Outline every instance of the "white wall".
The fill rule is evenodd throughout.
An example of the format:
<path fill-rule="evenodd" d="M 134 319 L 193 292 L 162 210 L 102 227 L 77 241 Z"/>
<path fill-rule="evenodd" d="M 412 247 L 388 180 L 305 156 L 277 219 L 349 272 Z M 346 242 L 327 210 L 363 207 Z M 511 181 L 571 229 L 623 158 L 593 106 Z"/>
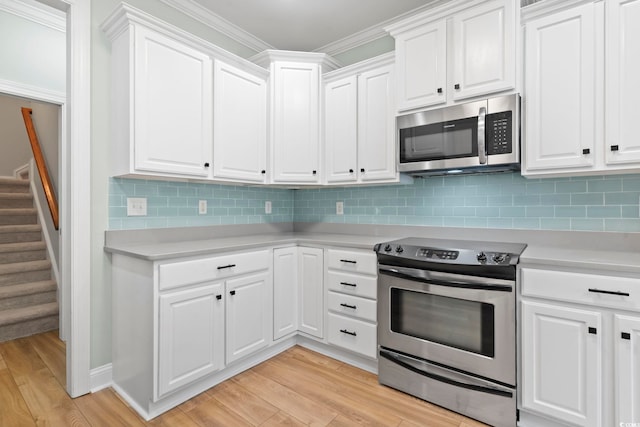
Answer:
<path fill-rule="evenodd" d="M 66 80 L 66 36 L 64 32 L 7 11 L 0 8 L 0 79 L 20 83 L 24 85 L 48 89 L 55 92 L 64 93 Z"/>

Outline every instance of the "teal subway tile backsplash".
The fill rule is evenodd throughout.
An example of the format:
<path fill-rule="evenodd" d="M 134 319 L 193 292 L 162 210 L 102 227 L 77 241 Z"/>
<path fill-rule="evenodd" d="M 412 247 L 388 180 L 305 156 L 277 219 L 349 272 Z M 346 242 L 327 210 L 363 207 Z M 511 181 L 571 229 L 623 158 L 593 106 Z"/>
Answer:
<path fill-rule="evenodd" d="M 118 229 L 130 229 L 242 224 L 285 222 L 293 222 L 293 191 L 284 189 L 262 188 L 228 185 L 114 178 L 110 178 L 109 195 L 109 228 L 113 230 Z M 127 217 L 127 197 L 145 197 L 147 201 L 147 217 Z M 203 215 L 198 214 L 198 200 L 207 200 L 207 213 Z M 272 214 L 264 214 L 265 201 L 272 201 Z"/>
<path fill-rule="evenodd" d="M 416 178 L 413 184 L 375 187 L 354 187 L 349 189 L 329 188 L 305 190 L 294 190 L 294 222 L 330 222 L 372 224 L 378 223 L 483 228 L 529 229 L 633 232 L 640 231 L 640 175 L 627 175 L 546 179 L 527 179 L 516 173 L 443 177 Z M 345 214 L 341 216 L 334 215 L 336 201 L 343 201 Z M 320 201 L 317 205 L 309 202 Z"/>
<path fill-rule="evenodd" d="M 640 232 L 640 175 L 627 175 L 546 179 L 525 179 L 517 173 L 442 177 L 416 178 L 413 184 L 365 187 L 305 189 L 294 190 L 228 185 L 114 178 L 110 179 L 109 210 L 109 229 L 155 228 L 206 225 L 281 222 L 317 222 L 359 224 L 386 224 L 484 228 Z M 127 217 L 126 212 L 126 197 L 147 197 L 148 215 L 144 217 Z M 208 210 L 206 215 L 198 215 L 198 200 L 207 200 Z M 336 215 L 335 205 L 338 200 L 344 202 L 344 215 Z M 267 199 L 272 202 L 272 214 L 264 214 L 264 203 Z"/>

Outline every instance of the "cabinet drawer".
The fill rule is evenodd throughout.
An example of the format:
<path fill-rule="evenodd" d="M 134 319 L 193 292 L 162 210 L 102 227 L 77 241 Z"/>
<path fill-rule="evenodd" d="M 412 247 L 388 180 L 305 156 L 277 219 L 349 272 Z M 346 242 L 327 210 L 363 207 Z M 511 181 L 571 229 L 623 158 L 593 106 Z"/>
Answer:
<path fill-rule="evenodd" d="M 242 253 L 185 261 L 162 264 L 158 266 L 158 277 L 160 290 L 164 290 L 182 286 L 234 276 L 250 272 L 264 270 L 269 268 L 269 251 L 266 250 L 247 253 Z"/>
<path fill-rule="evenodd" d="M 337 313 L 359 318 L 366 321 L 376 322 L 377 314 L 376 315 L 377 306 L 376 301 L 330 291 L 328 293 L 328 309 Z"/>
<path fill-rule="evenodd" d="M 338 270 L 363 274 L 377 275 L 377 261 L 376 254 L 372 251 L 338 250 L 329 249 L 328 252 L 328 268 Z"/>
<path fill-rule="evenodd" d="M 524 268 L 521 270 L 522 288 L 522 295 L 531 296 L 606 307 L 629 310 L 640 310 L 640 279 L 592 274 Z"/>
<path fill-rule="evenodd" d="M 330 290 L 373 299 L 376 299 L 377 295 L 377 278 L 375 277 L 332 271 L 328 271 L 328 279 L 327 289 Z"/>
<path fill-rule="evenodd" d="M 376 358 L 377 336 L 377 329 L 375 324 L 362 321 L 331 313 L 328 313 L 328 343 L 365 355 L 372 358 Z"/>

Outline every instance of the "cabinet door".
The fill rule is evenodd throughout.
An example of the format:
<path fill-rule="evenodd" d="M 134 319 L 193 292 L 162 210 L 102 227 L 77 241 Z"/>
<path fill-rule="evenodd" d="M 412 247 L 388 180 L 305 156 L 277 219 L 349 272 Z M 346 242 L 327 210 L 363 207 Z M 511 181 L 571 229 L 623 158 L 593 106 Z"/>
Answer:
<path fill-rule="evenodd" d="M 355 182 L 357 178 L 357 123 L 358 119 L 357 102 L 357 78 L 355 75 L 350 77 L 326 84 L 325 89 L 325 150 L 326 178 L 327 182 Z"/>
<path fill-rule="evenodd" d="M 358 78 L 358 160 L 359 176 L 362 181 L 370 181 L 390 179 L 395 178 L 396 174 L 395 134 L 394 93 L 394 85 L 393 66 L 385 66 L 374 70 L 362 73 Z"/>
<path fill-rule="evenodd" d="M 226 316 L 227 325 L 226 344 L 226 362 L 230 363 L 267 346 L 271 342 L 272 326 L 272 313 L 271 272 L 263 272 L 256 274 L 228 280 L 226 284 L 227 311 Z"/>
<path fill-rule="evenodd" d="M 169 38 L 141 27 L 135 27 L 134 76 L 134 106 L 133 129 L 135 169 L 141 171 L 148 171 L 191 176 L 206 177 L 209 173 L 205 163 L 211 162 L 212 148 L 212 83 L 211 59 L 206 55 Z"/>
<path fill-rule="evenodd" d="M 397 94 L 397 107 L 399 111 L 434 105 L 446 102 L 446 57 L 447 42 L 446 35 L 446 20 L 441 20 L 401 34 L 396 37 L 396 67 L 398 75 Z"/>
<path fill-rule="evenodd" d="M 595 55 L 595 16 L 593 4 L 587 4 L 527 23 L 525 30 L 525 77 L 526 95 L 523 101 L 525 108 L 525 172 L 571 168 L 591 169 L 594 164 L 596 109 L 594 95 L 596 91 L 595 70 L 596 66 Z"/>
<path fill-rule="evenodd" d="M 615 355 L 616 411 L 616 426 L 634 422 L 640 419 L 640 317 L 630 317 L 616 314 L 614 324 Z"/>
<path fill-rule="evenodd" d="M 217 60 L 214 69 L 214 138 L 213 142 L 214 152 L 213 163 L 214 167 L 213 172 L 214 177 L 253 182 L 265 182 L 266 172 L 266 155 L 267 133 L 266 124 L 267 116 L 266 103 L 267 85 L 265 80 Z"/>
<path fill-rule="evenodd" d="M 605 141 L 606 163 L 611 164 L 640 163 L 640 138 L 638 138 L 638 101 L 640 97 L 640 24 L 640 0 L 611 0 L 606 3 L 607 28 L 606 39 L 606 86 L 605 125 L 606 137 Z"/>
<path fill-rule="evenodd" d="M 273 286 L 274 302 L 273 306 L 274 316 L 274 324 L 273 328 L 274 340 L 281 338 L 296 331 L 298 326 L 298 251 L 297 247 L 292 247 L 288 248 L 274 249 L 274 268 L 273 272 L 274 280 Z"/>
<path fill-rule="evenodd" d="M 579 426 L 599 426 L 602 415 L 602 405 L 599 394 L 601 389 L 602 361 L 601 315 L 597 312 L 547 304 L 522 301 L 522 368 L 523 372 L 522 397 L 522 407 Z"/>
<path fill-rule="evenodd" d="M 323 249 L 299 247 L 298 267 L 299 275 L 299 304 L 300 310 L 299 325 L 298 329 L 301 331 L 319 338 L 323 338 L 324 301 L 323 286 Z"/>
<path fill-rule="evenodd" d="M 224 303 L 222 282 L 196 288 L 166 293 L 159 297 L 158 388 L 158 395 L 162 396 L 223 367 L 224 363 Z"/>
<path fill-rule="evenodd" d="M 452 99 L 456 100 L 514 88 L 516 67 L 515 56 L 516 19 L 513 0 L 494 0 L 484 2 L 478 6 L 455 14 L 452 19 L 453 37 L 450 47 L 453 60 L 451 78 L 449 82 L 452 93 Z"/>
<path fill-rule="evenodd" d="M 291 183 L 319 183 L 319 64 L 276 62 L 272 69 L 274 73 L 273 102 L 274 107 L 273 116 L 273 139 L 272 143 L 273 153 L 273 181 Z"/>

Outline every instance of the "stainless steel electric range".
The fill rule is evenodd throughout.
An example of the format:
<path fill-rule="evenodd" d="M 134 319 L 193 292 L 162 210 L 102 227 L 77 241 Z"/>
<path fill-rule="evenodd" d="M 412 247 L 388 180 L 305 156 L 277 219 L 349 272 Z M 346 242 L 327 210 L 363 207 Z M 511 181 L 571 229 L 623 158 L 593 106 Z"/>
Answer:
<path fill-rule="evenodd" d="M 378 308 L 379 382 L 478 420 L 495 426 L 514 427 L 516 423 L 516 265 L 526 245 L 521 244 L 408 238 L 375 245 L 378 261 Z"/>

